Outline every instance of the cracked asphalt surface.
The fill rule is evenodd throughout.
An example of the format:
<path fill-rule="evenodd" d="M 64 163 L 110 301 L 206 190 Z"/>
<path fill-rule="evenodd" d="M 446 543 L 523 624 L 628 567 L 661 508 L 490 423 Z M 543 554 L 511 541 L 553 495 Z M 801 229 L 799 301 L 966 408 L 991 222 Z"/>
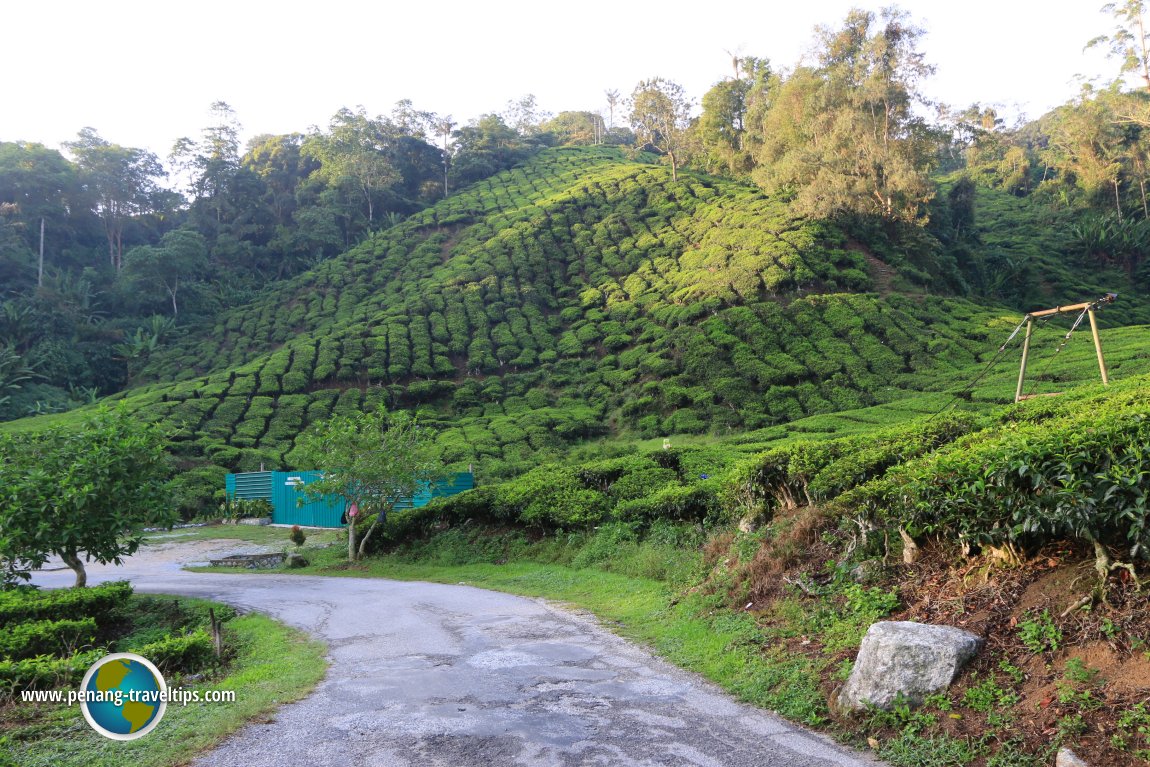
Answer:
<path fill-rule="evenodd" d="M 89 583 L 128 577 L 138 591 L 204 597 L 267 614 L 327 641 L 331 664 L 326 678 L 309 698 L 282 707 L 271 722 L 248 725 L 194 763 L 198 767 L 282 767 L 286 764 L 349 767 L 536 765 L 635 765 L 872 767 L 879 762 L 733 699 L 703 678 L 680 670 L 599 626 L 591 617 L 536 600 L 464 586 L 316 576 L 190 573 L 179 565 L 246 549 L 233 541 L 202 541 L 183 545 L 148 546 L 120 567 L 90 567 Z M 70 570 L 38 572 L 34 581 L 45 586 L 70 586 Z"/>

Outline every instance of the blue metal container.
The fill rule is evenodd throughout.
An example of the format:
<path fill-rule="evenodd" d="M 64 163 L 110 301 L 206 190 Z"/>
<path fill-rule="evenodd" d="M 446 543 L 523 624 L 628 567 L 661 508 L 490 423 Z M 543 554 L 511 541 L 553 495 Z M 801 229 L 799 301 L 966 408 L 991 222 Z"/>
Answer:
<path fill-rule="evenodd" d="M 343 525 L 343 515 L 346 510 L 345 501 L 337 496 L 329 496 L 316 500 L 309 500 L 301 488 L 323 476 L 321 471 L 251 472 L 226 475 L 226 492 L 231 499 L 266 499 L 273 507 L 272 523 L 277 524 L 297 524 L 303 526 L 336 528 Z M 433 498 L 453 495 L 475 488 L 474 475 L 470 472 L 461 472 L 443 478 L 432 483 L 425 483 L 413 497 L 399 500 L 393 507 L 397 510 L 426 506 Z"/>

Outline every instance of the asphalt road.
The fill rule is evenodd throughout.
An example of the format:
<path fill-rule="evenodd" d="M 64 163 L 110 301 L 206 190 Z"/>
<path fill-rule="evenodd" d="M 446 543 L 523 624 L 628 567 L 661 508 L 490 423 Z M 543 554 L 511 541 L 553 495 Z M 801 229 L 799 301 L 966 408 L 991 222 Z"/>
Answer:
<path fill-rule="evenodd" d="M 327 641 L 332 662 L 326 678 L 309 698 L 282 707 L 272 722 L 249 725 L 194 763 L 199 767 L 283 767 L 287 765 L 350 767 L 565 765 L 694 765 L 702 767 L 740 767 L 745 765 L 873 767 L 877 762 L 753 707 L 737 703 L 717 687 L 671 665 L 600 627 L 591 617 L 535 600 L 470 587 L 380 580 L 283 575 L 229 575 L 182 572 L 179 563 L 244 549 L 234 542 L 197 542 L 184 547 L 147 547 L 121 567 L 91 567 L 90 583 L 127 577 L 139 591 L 205 597 L 268 614 Z M 46 586 L 70 585 L 72 575 L 67 570 L 39 572 L 34 581 Z"/>

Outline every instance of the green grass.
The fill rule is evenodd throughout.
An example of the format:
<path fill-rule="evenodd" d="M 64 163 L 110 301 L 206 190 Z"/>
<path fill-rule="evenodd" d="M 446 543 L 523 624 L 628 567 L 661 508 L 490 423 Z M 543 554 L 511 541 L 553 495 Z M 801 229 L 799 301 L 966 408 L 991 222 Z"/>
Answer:
<path fill-rule="evenodd" d="M 225 623 L 225 641 L 235 646 L 237 654 L 224 677 L 198 684 L 184 684 L 193 690 L 235 690 L 237 699 L 234 703 L 182 706 L 170 704 L 161 723 L 147 736 L 131 742 L 111 741 L 94 732 L 86 723 L 78 706 L 11 704 L 0 713 L 0 732 L 7 737 L 10 763 L 22 767 L 121 767 L 127 765 L 166 767 L 186 764 L 202 751 L 211 748 L 252 719 L 266 717 L 283 704 L 305 697 L 322 678 L 326 669 L 325 646 L 265 616 L 251 613 Z M 181 599 L 182 603 L 203 605 L 202 601 Z M 6 765 L 4 753 L 0 750 L 0 765 Z"/>

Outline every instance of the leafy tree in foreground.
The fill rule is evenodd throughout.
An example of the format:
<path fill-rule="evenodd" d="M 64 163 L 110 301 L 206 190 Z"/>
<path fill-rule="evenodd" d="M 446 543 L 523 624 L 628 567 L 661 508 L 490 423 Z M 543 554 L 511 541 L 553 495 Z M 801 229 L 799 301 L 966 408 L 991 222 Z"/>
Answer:
<path fill-rule="evenodd" d="M 163 438 L 157 426 L 140 422 L 122 405 L 116 409 L 100 408 L 77 427 L 51 429 L 30 434 L 0 434 L 0 563 L 9 582 L 13 576 L 27 578 L 27 570 L 41 565 L 54 553 L 76 572 L 76 587 L 86 586 L 84 560 L 117 564 L 137 550 L 142 538 L 142 527 L 172 524 L 175 516 L 166 502 L 167 465 Z"/>
<path fill-rule="evenodd" d="M 301 463 L 325 470 L 323 478 L 306 486 L 303 492 L 313 499 L 335 494 L 345 500 L 349 509 L 356 506 L 359 512 L 348 516 L 348 561 L 357 561 L 363 557 L 369 540 L 390 509 L 400 500 L 414 495 L 421 483 L 431 481 L 440 467 L 431 450 L 432 432 L 406 413 L 390 414 L 381 407 L 374 411 L 334 417 L 301 437 L 297 455 Z M 371 522 L 361 537 L 357 533 L 357 527 L 371 516 Z"/>

